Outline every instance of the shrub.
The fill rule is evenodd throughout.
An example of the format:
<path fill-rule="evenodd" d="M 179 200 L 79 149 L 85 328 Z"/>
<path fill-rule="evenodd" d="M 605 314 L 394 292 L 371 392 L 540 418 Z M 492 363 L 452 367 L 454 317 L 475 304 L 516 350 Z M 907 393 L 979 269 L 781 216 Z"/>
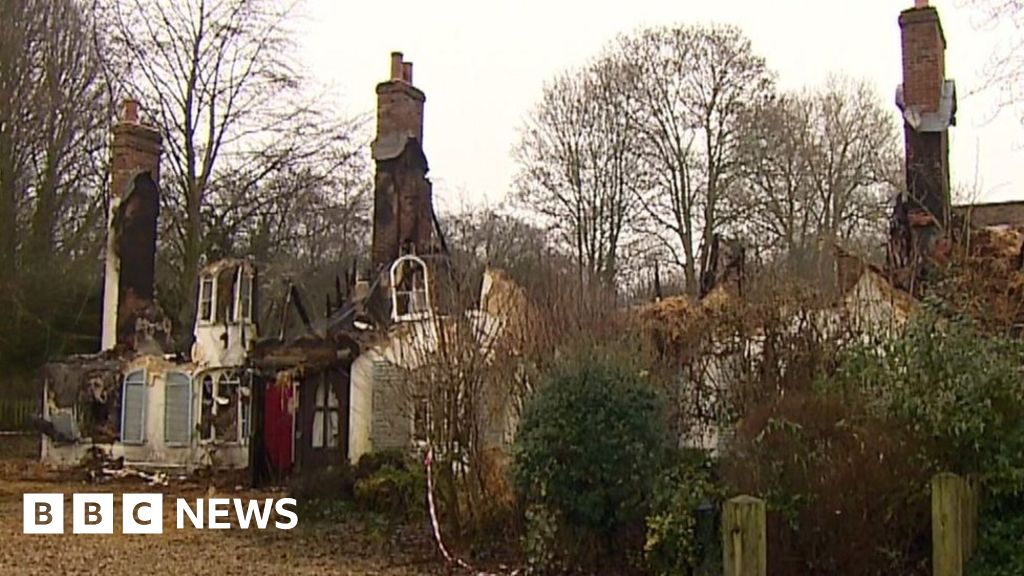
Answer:
<path fill-rule="evenodd" d="M 1024 345 L 1018 340 L 984 332 L 975 321 L 945 312 L 932 301 L 901 337 L 879 346 L 857 348 L 847 354 L 832 385 L 853 401 L 865 403 L 873 413 L 902 427 L 916 438 L 919 448 L 915 457 L 925 462 L 931 472 L 949 471 L 963 475 L 974 474 L 980 476 L 984 490 L 980 538 L 972 574 L 995 576 L 1019 573 L 1024 563 L 1024 548 L 1018 531 L 1024 523 L 1024 378 L 1021 371 L 1024 364 Z"/>
<path fill-rule="evenodd" d="M 527 530 L 543 537 L 526 537 L 534 562 L 550 568 L 558 564 L 584 569 L 624 569 L 628 560 L 636 560 L 642 547 L 644 523 L 654 483 L 666 452 L 668 436 L 661 399 L 637 369 L 592 355 L 558 366 L 541 385 L 525 409 L 514 448 L 513 475 L 514 485 L 528 507 Z"/>
<path fill-rule="evenodd" d="M 392 449 L 366 453 L 361 456 L 354 468 L 353 474 L 355 479 L 358 480 L 370 477 L 385 466 L 389 466 L 397 470 L 403 470 L 407 471 L 418 467 L 418 463 L 412 462 L 410 456 L 406 453 L 402 451 Z"/>
<path fill-rule="evenodd" d="M 647 529 L 644 549 L 647 565 L 654 574 L 663 575 L 691 574 L 707 559 L 721 548 L 709 545 L 707 551 L 697 532 L 698 519 L 697 508 L 708 504 L 717 509 L 720 503 L 719 491 L 716 485 L 711 462 L 703 453 L 680 453 L 678 461 L 664 470 L 655 483 L 650 511 L 646 521 Z M 712 542 L 716 542 L 721 537 L 713 530 Z"/>
<path fill-rule="evenodd" d="M 898 428 L 864 414 L 856 405 L 846 404 L 833 397 L 807 392 L 787 395 L 750 412 L 745 416 L 722 463 L 722 473 L 730 495 L 749 494 L 764 498 L 768 506 L 767 530 L 770 547 L 768 573 L 780 576 L 923 574 L 927 567 L 929 528 L 927 486 L 929 475 L 914 455 L 918 447 Z"/>
<path fill-rule="evenodd" d="M 293 476 L 289 485 L 289 493 L 296 498 L 303 500 L 351 500 L 353 496 L 353 489 L 355 481 L 353 469 L 346 462 L 339 465 L 311 471 Z"/>
<path fill-rule="evenodd" d="M 979 474 L 984 478 L 987 490 L 1015 494 L 1020 492 L 1024 475 L 1024 380 L 1020 369 L 1024 363 L 1024 346 L 1019 341 L 981 333 L 972 321 L 960 317 L 943 318 L 934 307 L 929 307 L 911 323 L 903 336 L 878 345 L 853 348 L 844 358 L 832 386 L 843 392 L 849 400 L 866 404 L 873 414 L 896 423 L 916 436 L 922 445 L 921 453 L 935 472 L 946 471 L 961 474 Z"/>
<path fill-rule="evenodd" d="M 361 459 L 357 468 L 357 479 L 354 486 L 355 503 L 363 510 L 382 514 L 393 520 L 416 518 L 424 513 L 426 500 L 426 485 L 425 474 L 421 468 L 412 464 L 405 456 L 398 460 L 393 456 L 377 456 L 367 455 Z"/>

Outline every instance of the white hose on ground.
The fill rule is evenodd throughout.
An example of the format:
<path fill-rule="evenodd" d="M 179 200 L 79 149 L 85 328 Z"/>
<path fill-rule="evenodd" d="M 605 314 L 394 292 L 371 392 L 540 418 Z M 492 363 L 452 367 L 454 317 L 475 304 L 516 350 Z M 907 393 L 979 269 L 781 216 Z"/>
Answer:
<path fill-rule="evenodd" d="M 440 528 L 435 505 L 433 480 L 432 472 L 433 456 L 433 447 L 429 444 L 424 461 L 426 471 L 427 483 L 427 493 L 428 505 L 434 538 L 441 553 L 445 559 L 450 564 L 454 564 L 471 572 L 475 572 L 476 576 L 500 576 L 499 574 L 477 571 L 463 559 L 451 555 L 445 546 L 441 535 Z M 508 575 L 511 576 L 516 576 L 520 570 L 515 570 Z"/>

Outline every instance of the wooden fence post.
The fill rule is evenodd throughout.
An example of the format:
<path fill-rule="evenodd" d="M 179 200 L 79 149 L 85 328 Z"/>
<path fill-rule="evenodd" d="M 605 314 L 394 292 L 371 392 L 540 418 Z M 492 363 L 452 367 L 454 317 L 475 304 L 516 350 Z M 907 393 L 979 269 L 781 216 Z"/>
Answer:
<path fill-rule="evenodd" d="M 766 509 L 764 501 L 750 496 L 740 496 L 725 502 L 722 519 L 723 563 L 725 576 L 766 576 L 767 572 Z"/>
<path fill-rule="evenodd" d="M 934 476 L 931 481 L 932 497 L 933 576 L 962 576 L 965 562 L 973 551 L 976 539 L 976 511 L 975 490 L 962 478 L 952 473 L 941 473 Z"/>

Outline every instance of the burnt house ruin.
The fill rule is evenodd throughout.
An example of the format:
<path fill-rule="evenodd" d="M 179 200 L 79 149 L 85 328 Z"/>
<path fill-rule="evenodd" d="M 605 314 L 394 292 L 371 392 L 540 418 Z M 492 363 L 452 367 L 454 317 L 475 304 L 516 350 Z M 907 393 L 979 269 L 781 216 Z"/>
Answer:
<path fill-rule="evenodd" d="M 119 120 L 113 128 L 110 202 L 105 256 L 101 350 L 98 354 L 73 356 L 46 364 L 42 379 L 42 413 L 38 423 L 43 433 L 41 457 L 45 463 L 61 467 L 76 466 L 89 457 L 120 461 L 127 465 L 180 468 L 241 468 L 248 465 L 251 410 L 251 382 L 245 366 L 250 343 L 259 336 L 252 312 L 256 296 L 255 268 L 242 259 L 214 262 L 201 271 L 193 347 L 188 357 L 178 355 L 172 350 L 171 323 L 157 302 L 154 286 L 160 194 L 161 133 L 153 126 L 140 121 L 138 102 L 127 100 Z"/>

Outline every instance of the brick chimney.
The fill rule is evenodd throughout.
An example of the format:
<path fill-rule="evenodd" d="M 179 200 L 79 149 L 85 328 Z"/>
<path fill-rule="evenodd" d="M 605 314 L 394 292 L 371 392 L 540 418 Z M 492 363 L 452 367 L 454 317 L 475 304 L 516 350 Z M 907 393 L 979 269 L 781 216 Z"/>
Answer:
<path fill-rule="evenodd" d="M 373 222 L 372 264 L 377 272 L 404 253 L 426 254 L 432 250 L 434 219 L 431 182 L 426 178 L 428 167 L 422 147 L 425 94 L 413 85 L 413 63 L 404 61 L 402 53 L 393 51 L 390 60 L 390 78 L 376 86 L 378 101 L 376 138 L 372 146 L 376 169 Z"/>
<path fill-rule="evenodd" d="M 915 0 L 915 6 L 900 13 L 899 24 L 901 29 L 903 82 L 897 91 L 897 104 L 903 113 L 906 157 L 906 193 L 899 198 L 894 221 L 902 230 L 909 230 L 911 239 L 903 242 L 901 258 L 904 265 L 911 263 L 918 256 L 931 256 L 936 242 L 948 229 L 950 209 L 950 180 L 948 154 L 948 128 L 955 125 L 956 97 L 954 83 L 945 77 L 945 58 L 946 42 L 938 12 L 924 0 Z"/>
<path fill-rule="evenodd" d="M 101 345 L 104 351 L 119 346 L 135 349 L 136 320 L 145 315 L 154 307 L 155 260 L 159 206 L 159 168 L 163 137 L 157 129 L 139 122 L 139 102 L 129 99 L 124 101 L 119 120 L 112 129 L 110 195 L 105 263 L 102 336 Z"/>
<path fill-rule="evenodd" d="M 377 137 L 402 134 L 415 138 L 422 143 L 423 131 L 423 121 L 425 94 L 412 84 L 413 63 L 404 61 L 402 52 L 393 52 L 391 56 L 390 79 L 377 85 L 376 91 L 378 96 Z"/>

